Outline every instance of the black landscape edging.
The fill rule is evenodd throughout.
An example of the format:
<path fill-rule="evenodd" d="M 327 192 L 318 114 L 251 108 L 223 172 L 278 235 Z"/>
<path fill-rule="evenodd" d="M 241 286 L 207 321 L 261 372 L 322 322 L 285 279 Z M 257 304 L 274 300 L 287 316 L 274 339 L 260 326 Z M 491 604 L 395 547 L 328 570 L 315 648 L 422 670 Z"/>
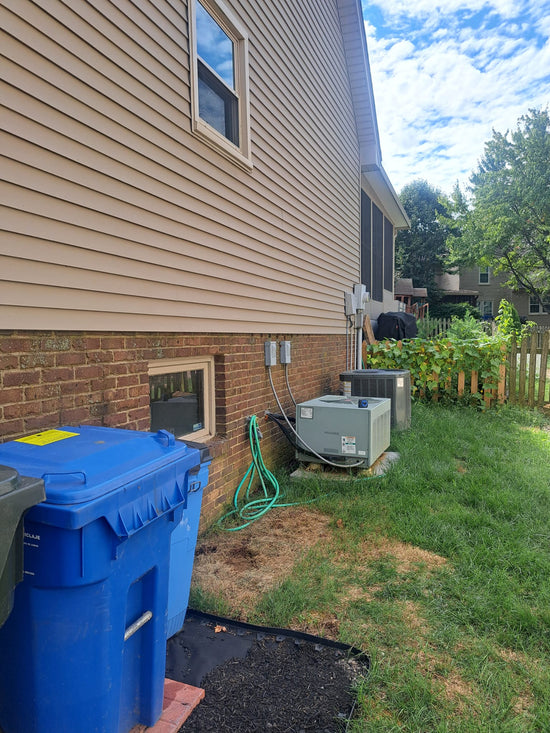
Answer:
<path fill-rule="evenodd" d="M 220 625 L 235 626 L 249 631 L 293 638 L 314 643 L 348 652 L 354 656 L 362 657 L 365 663 L 367 673 L 370 669 L 370 659 L 365 652 L 351 645 L 317 636 L 296 630 L 273 627 L 266 627 L 218 616 L 190 608 L 188 608 L 186 613 L 198 619 L 208 620 Z"/>

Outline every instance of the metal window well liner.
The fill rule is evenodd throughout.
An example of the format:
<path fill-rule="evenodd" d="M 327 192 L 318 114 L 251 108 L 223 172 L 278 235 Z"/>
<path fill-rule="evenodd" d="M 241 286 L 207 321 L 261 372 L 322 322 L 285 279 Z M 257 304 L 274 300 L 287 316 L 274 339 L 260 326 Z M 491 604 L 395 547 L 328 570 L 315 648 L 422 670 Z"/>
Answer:
<path fill-rule="evenodd" d="M 353 689 L 357 680 L 369 672 L 369 660 L 366 654 L 353 646 L 297 631 L 252 625 L 189 609 L 182 630 L 167 642 L 166 677 L 205 689 L 205 698 L 185 723 L 185 733 L 215 731 L 236 733 L 295 732 L 336 733 L 345 729 L 355 709 Z"/>

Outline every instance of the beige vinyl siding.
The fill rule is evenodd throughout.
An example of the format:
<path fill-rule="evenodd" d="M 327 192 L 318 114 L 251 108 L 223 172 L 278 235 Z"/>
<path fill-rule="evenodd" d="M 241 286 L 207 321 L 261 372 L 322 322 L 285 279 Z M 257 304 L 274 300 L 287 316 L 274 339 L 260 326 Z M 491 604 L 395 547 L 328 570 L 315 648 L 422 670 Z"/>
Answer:
<path fill-rule="evenodd" d="M 363 23 L 362 13 L 355 0 L 339 0 L 338 5 L 340 21 L 342 32 L 347 49 L 348 70 L 356 122 L 359 135 L 362 165 L 381 165 L 381 158 L 372 86 L 369 72 L 369 80 L 365 79 L 365 66 L 369 66 L 367 49 L 363 44 L 362 34 L 358 33 L 358 23 Z"/>
<path fill-rule="evenodd" d="M 345 327 L 342 292 L 359 278 L 359 152 L 336 2 L 303 0 L 287 4 L 228 3 L 249 33 L 252 171 L 246 172 L 200 142 L 191 132 L 186 4 L 174 1 L 104 3 L 4 1 L 1 9 L 2 121 L 0 272 L 0 328 L 57 328 L 247 332 L 341 333 Z"/>

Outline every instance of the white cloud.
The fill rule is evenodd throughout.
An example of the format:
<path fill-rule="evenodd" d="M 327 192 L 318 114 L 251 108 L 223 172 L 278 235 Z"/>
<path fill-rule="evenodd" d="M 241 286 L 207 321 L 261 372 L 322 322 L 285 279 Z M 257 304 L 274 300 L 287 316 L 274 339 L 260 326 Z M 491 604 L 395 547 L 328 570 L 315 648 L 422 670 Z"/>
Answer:
<path fill-rule="evenodd" d="M 459 11 L 467 11 L 473 14 L 482 10 L 486 12 L 495 12 L 503 18 L 515 18 L 524 7 L 530 4 L 524 0 L 447 0 L 443 3 L 439 0 L 417 0 L 413 3 L 408 0 L 378 0 L 373 4 L 381 9 L 387 18 L 393 18 L 405 16 L 410 16 L 412 11 L 418 17 L 426 15 L 433 17 L 437 15 L 451 15 Z"/>
<path fill-rule="evenodd" d="M 536 0 L 448 0 L 444 8 L 434 0 L 378 0 L 376 6 L 383 12 L 385 25 L 365 21 L 384 167 L 397 190 L 415 178 L 423 178 L 449 193 L 457 179 L 464 185 L 483 154 L 484 143 L 491 138 L 493 128 L 503 132 L 515 127 L 517 119 L 531 108 L 544 107 L 550 103 L 550 23 Z M 469 20 L 462 10 L 474 13 L 484 9 L 484 14 Z"/>

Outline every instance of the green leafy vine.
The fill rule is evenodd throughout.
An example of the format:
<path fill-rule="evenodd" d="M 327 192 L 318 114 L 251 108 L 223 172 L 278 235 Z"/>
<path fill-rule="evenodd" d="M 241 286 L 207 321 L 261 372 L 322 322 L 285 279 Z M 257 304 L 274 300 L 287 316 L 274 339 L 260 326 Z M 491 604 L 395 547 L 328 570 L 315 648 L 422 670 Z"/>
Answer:
<path fill-rule="evenodd" d="M 470 339 L 458 338 L 448 331 L 444 337 L 437 339 L 414 339 L 402 341 L 386 340 L 370 345 L 365 345 L 366 367 L 384 369 L 406 369 L 410 371 L 412 392 L 414 399 L 454 401 L 464 400 L 486 407 L 487 398 L 494 399 L 501 374 L 501 367 L 506 361 L 507 355 L 505 338 L 498 334 L 494 336 L 483 335 Z M 465 391 L 460 395 L 459 372 L 464 372 Z"/>

